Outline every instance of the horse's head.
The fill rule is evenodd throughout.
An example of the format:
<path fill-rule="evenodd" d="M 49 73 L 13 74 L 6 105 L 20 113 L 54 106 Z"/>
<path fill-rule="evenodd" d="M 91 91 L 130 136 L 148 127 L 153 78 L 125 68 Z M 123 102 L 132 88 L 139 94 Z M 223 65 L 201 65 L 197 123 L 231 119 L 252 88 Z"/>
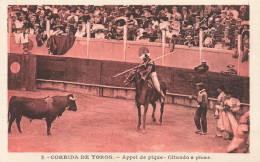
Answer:
<path fill-rule="evenodd" d="M 128 75 L 124 82 L 125 85 L 129 85 L 129 84 L 134 82 L 135 81 L 136 81 L 138 74 L 138 73 L 137 69 L 133 69 L 135 70 L 131 70 Z"/>

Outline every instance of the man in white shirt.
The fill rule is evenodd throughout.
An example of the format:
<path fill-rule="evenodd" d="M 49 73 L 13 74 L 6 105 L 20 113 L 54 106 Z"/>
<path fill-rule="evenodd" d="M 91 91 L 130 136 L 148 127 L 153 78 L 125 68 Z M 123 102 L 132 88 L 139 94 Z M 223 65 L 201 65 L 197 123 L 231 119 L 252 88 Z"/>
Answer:
<path fill-rule="evenodd" d="M 83 29 L 82 31 L 83 27 L 81 24 L 77 27 L 77 33 L 76 31 L 75 37 L 80 37 L 80 38 L 86 35 L 86 33 Z"/>

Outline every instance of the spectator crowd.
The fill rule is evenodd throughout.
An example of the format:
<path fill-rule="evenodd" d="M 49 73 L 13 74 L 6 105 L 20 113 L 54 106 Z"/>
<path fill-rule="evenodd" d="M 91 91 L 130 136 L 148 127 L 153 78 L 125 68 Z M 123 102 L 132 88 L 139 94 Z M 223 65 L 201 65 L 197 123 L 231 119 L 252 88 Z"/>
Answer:
<path fill-rule="evenodd" d="M 42 44 L 47 38 L 46 33 L 47 20 L 49 20 L 50 31 L 48 31 L 50 35 L 67 35 L 72 34 L 76 37 L 87 37 L 87 24 L 90 23 L 90 38 L 123 40 L 124 25 L 127 25 L 127 40 L 135 41 L 162 42 L 162 35 L 165 30 L 166 42 L 183 45 L 192 46 L 199 46 L 199 30 L 202 28 L 203 46 L 210 48 L 222 48 L 230 50 L 236 50 L 238 42 L 238 35 L 242 34 L 242 50 L 249 52 L 249 6 L 241 5 L 200 5 L 178 6 L 143 6 L 139 5 L 115 6 L 110 5 L 106 6 L 100 6 L 68 5 L 64 6 L 56 5 L 13 5 L 8 7 L 12 28 L 12 32 L 21 36 L 16 36 L 16 42 L 23 41 L 22 33 L 36 34 L 38 39 L 37 44 Z"/>

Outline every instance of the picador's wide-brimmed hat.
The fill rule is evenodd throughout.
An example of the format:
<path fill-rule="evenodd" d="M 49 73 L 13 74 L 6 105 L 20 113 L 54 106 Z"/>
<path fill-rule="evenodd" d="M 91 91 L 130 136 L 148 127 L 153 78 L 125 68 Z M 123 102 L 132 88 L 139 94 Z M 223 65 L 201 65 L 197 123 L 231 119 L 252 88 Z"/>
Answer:
<path fill-rule="evenodd" d="M 143 59 L 147 56 L 145 55 L 150 56 L 149 49 L 146 47 L 141 47 L 140 49 L 139 47 L 138 54 L 140 59 Z"/>
<path fill-rule="evenodd" d="M 198 86 L 204 86 L 204 83 L 203 82 L 199 82 L 195 85 Z"/>

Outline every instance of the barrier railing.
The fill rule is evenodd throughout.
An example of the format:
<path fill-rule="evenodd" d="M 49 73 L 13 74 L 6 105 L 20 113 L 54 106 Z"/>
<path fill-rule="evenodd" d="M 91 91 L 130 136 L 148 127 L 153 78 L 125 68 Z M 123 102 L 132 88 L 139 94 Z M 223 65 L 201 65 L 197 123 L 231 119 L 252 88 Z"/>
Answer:
<path fill-rule="evenodd" d="M 135 97 L 135 88 L 122 87 L 110 86 L 93 84 L 89 84 L 73 82 L 55 80 L 37 79 L 36 80 L 38 89 L 49 89 L 67 91 L 73 91 L 79 93 L 84 92 L 82 93 L 86 93 L 86 89 L 83 88 L 89 88 L 89 94 L 94 95 L 96 95 L 104 97 L 110 97 L 117 98 L 132 99 L 132 101 Z M 166 92 L 166 103 L 177 104 L 183 105 L 185 106 L 196 107 L 197 103 L 193 100 L 189 98 L 189 95 L 179 94 Z M 209 98 L 209 108 L 212 109 L 215 107 L 217 100 L 216 98 Z M 246 111 L 250 108 L 250 104 L 245 103 L 241 103 L 242 111 Z M 104 93 L 104 88 L 105 90 L 109 90 L 112 92 L 109 94 L 105 92 Z M 97 88 L 97 89 L 90 91 L 91 87 L 93 88 Z M 81 88 L 77 88 L 78 85 Z"/>

